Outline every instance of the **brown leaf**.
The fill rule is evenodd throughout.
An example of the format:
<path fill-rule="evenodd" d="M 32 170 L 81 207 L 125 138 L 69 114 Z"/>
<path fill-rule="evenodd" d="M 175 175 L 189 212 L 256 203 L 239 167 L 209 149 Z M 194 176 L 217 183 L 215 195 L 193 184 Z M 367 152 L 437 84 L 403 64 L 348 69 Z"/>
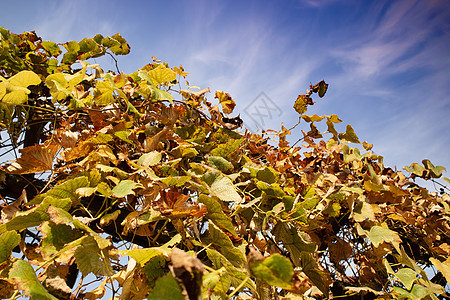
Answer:
<path fill-rule="evenodd" d="M 21 207 L 22 203 L 27 203 L 27 198 L 26 191 L 27 190 L 23 189 L 21 196 L 16 200 L 10 204 L 5 206 L 1 211 L 1 222 L 6 222 L 12 219 L 15 213 L 20 210 L 20 205 Z"/>
<path fill-rule="evenodd" d="M 19 150 L 22 155 L 14 162 L 6 167 L 8 172 L 14 174 L 25 174 L 41 172 L 51 170 L 53 165 L 53 160 L 56 154 L 60 148 L 60 146 L 55 144 L 46 144 L 42 145 L 35 145 L 24 148 Z"/>
<path fill-rule="evenodd" d="M 197 258 L 177 248 L 173 248 L 171 255 L 172 268 L 171 268 L 175 278 L 183 284 L 185 290 L 189 296 L 189 299 L 200 299 L 202 291 L 202 277 L 204 272 L 204 268 L 202 262 Z"/>
<path fill-rule="evenodd" d="M 330 260 L 336 264 L 340 262 L 342 260 L 346 260 L 352 256 L 352 248 L 349 243 L 337 237 L 336 237 L 333 242 L 329 244 Z"/>

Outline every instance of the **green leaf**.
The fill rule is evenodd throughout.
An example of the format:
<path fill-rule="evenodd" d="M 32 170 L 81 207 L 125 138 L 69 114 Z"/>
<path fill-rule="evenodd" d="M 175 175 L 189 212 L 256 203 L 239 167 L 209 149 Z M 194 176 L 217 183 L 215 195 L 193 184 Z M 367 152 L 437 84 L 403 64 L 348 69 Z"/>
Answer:
<path fill-rule="evenodd" d="M 170 177 L 169 177 L 161 179 L 161 183 L 162 182 L 169 186 L 174 186 L 179 187 L 184 186 L 186 182 L 188 182 L 191 178 L 191 176 L 172 176 Z"/>
<path fill-rule="evenodd" d="M 55 199 L 69 199 L 75 201 L 79 199 L 79 195 L 75 192 L 79 188 L 86 187 L 90 186 L 88 179 L 89 178 L 85 176 L 81 176 L 66 181 L 57 185 L 47 192 L 43 194 L 36 196 L 33 200 L 28 203 L 28 205 L 32 205 L 39 204 L 46 197 L 50 196 Z"/>
<path fill-rule="evenodd" d="M 1 264 L 9 259 L 14 248 L 19 245 L 21 239 L 19 234 L 15 231 L 8 231 L 0 235 L 0 264 Z"/>
<path fill-rule="evenodd" d="M 220 156 L 209 156 L 208 159 L 208 164 L 209 164 L 214 168 L 219 170 L 222 172 L 227 172 L 233 170 L 233 164 L 224 158 Z"/>
<path fill-rule="evenodd" d="M 330 279 L 328 275 L 323 271 L 319 269 L 317 264 L 312 255 L 306 252 L 302 252 L 300 255 L 300 259 L 301 265 L 302 270 L 308 277 L 316 286 L 319 290 L 323 292 L 326 297 L 328 297 L 329 291 L 328 286 L 329 288 Z"/>
<path fill-rule="evenodd" d="M 406 288 L 406 289 L 410 290 L 417 278 L 417 275 L 412 269 L 408 268 L 402 268 L 395 273 L 395 275 Z"/>
<path fill-rule="evenodd" d="M 99 248 L 94 238 L 89 236 L 90 237 L 85 238 L 83 242 L 76 248 L 74 254 L 78 268 L 84 276 L 92 272 L 96 275 L 107 275 L 107 269 L 105 263 L 101 257 Z"/>
<path fill-rule="evenodd" d="M 102 44 L 106 47 L 110 49 L 114 54 L 119 55 L 125 55 L 129 53 L 130 51 L 130 47 L 129 45 L 123 37 L 118 33 L 111 37 L 107 37 L 102 39 Z M 93 38 L 98 41 L 99 39 L 98 35 L 97 36 Z"/>
<path fill-rule="evenodd" d="M 213 198 L 202 194 L 198 198 L 198 202 L 205 204 L 207 209 L 207 213 L 206 217 L 211 220 L 219 227 L 223 229 L 236 236 L 237 234 L 231 220 L 223 211 L 220 203 Z"/>
<path fill-rule="evenodd" d="M 278 172 L 276 172 L 273 168 L 269 167 L 265 167 L 264 169 L 258 171 L 256 177 L 257 179 L 267 183 L 270 184 L 274 183 L 277 181 L 278 177 Z"/>
<path fill-rule="evenodd" d="M 81 233 L 73 229 L 68 225 L 63 224 L 57 225 L 52 222 L 43 222 L 39 228 L 42 234 L 42 239 L 40 251 L 44 254 L 44 257 L 49 258 L 59 252 L 65 245 L 70 243 L 81 237 Z"/>
<path fill-rule="evenodd" d="M 209 186 L 211 195 L 218 197 L 221 200 L 225 202 L 235 202 L 239 203 L 242 202 L 242 198 L 240 196 L 237 192 L 231 180 L 223 175 L 218 173 L 213 172 L 209 172 L 203 175 L 203 179 Z"/>
<path fill-rule="evenodd" d="M 134 181 L 130 180 L 122 180 L 120 183 L 115 186 L 112 190 L 112 196 L 116 197 L 117 198 L 122 198 L 126 196 L 127 195 L 133 195 L 136 193 L 132 190 L 138 188 L 143 188 L 143 185 Z"/>
<path fill-rule="evenodd" d="M 185 299 L 179 286 L 177 282 L 170 272 L 168 274 L 162 277 L 157 280 L 155 286 L 148 296 L 148 300 L 160 300 L 164 299 L 181 300 Z"/>
<path fill-rule="evenodd" d="M 313 101 L 312 100 L 310 97 L 303 94 L 298 96 L 294 104 L 294 107 L 295 111 L 301 115 L 305 113 L 307 110 L 307 104 Z"/>
<path fill-rule="evenodd" d="M 47 53 L 47 55 L 55 57 L 59 56 L 62 52 L 62 51 L 58 45 L 58 44 L 52 41 L 44 41 L 40 44 Z"/>
<path fill-rule="evenodd" d="M 153 166 L 159 163 L 162 157 L 161 153 L 157 151 L 154 151 L 144 154 L 138 159 L 137 164 L 141 166 L 146 167 Z"/>
<path fill-rule="evenodd" d="M 210 153 L 213 156 L 220 156 L 226 159 L 227 159 L 229 155 L 238 149 L 240 145 L 244 142 L 245 139 L 233 139 L 223 144 L 220 144 L 213 149 Z"/>
<path fill-rule="evenodd" d="M 237 248 L 233 244 L 229 237 L 218 227 L 213 223 L 209 223 L 209 231 L 213 244 L 219 247 L 221 252 L 233 265 L 238 267 L 243 265 L 245 258 L 242 252 Z"/>
<path fill-rule="evenodd" d="M 150 260 L 154 257 L 161 255 L 163 253 L 160 248 L 155 247 L 153 248 L 147 248 L 137 249 L 125 250 L 121 251 L 121 254 L 130 256 L 131 257 L 139 264 L 142 266 L 144 265 Z"/>
<path fill-rule="evenodd" d="M 263 280 L 269 284 L 288 289 L 292 287 L 291 280 L 294 274 L 292 265 L 290 261 L 282 255 L 278 254 L 273 254 L 261 261 L 257 260 L 249 262 L 249 267 L 253 275 L 257 278 Z"/>
<path fill-rule="evenodd" d="M 45 300 L 58 300 L 55 297 L 48 293 L 48 292 L 41 284 L 36 276 L 35 272 L 33 268 L 27 261 L 21 260 L 17 260 L 13 265 L 9 273 L 9 278 L 13 280 L 16 285 L 19 289 L 23 290 L 24 294 L 32 299 Z"/>
<path fill-rule="evenodd" d="M 161 253 L 160 255 L 154 256 L 148 260 L 148 261 L 145 265 L 142 270 L 145 275 L 147 276 L 148 282 L 151 288 L 155 285 L 155 281 L 160 277 L 164 276 L 169 270 L 167 264 L 168 266 L 168 259 Z"/>
<path fill-rule="evenodd" d="M 342 142 L 347 143 L 360 143 L 360 142 L 351 125 L 347 125 L 346 128 L 346 132 L 344 133 L 339 134 L 339 138 L 340 138 Z"/>
<path fill-rule="evenodd" d="M 395 246 L 398 247 L 401 242 L 400 238 L 396 232 L 384 227 L 378 226 L 373 226 L 367 234 L 367 236 L 372 243 L 376 247 L 382 243 L 385 242 L 390 243 Z"/>
<path fill-rule="evenodd" d="M 288 250 L 292 258 L 294 263 L 298 266 L 300 262 L 299 260 L 302 252 L 308 252 L 312 253 L 317 250 L 317 245 L 311 241 L 309 236 L 305 233 L 290 225 L 286 223 L 278 223 L 273 230 L 273 233 L 277 241 L 282 242 Z"/>

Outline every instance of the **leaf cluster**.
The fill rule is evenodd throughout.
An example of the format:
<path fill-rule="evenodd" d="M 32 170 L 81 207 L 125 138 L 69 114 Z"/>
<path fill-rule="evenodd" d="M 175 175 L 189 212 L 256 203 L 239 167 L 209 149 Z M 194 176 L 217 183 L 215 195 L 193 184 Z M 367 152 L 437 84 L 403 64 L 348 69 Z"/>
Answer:
<path fill-rule="evenodd" d="M 293 107 L 300 115 L 298 122 L 292 129 L 270 130 L 263 134 L 239 131 L 242 120 L 231 115 L 237 103 L 228 93 L 216 90 L 214 100 L 208 101 L 209 88 L 198 91 L 187 82 L 183 66 L 173 67 L 157 59 L 131 74 L 106 72 L 88 60 L 107 53 L 126 54 L 130 47 L 119 34 L 105 38 L 101 36 L 60 44 L 42 41 L 33 31 L 15 35 L 1 27 L 0 68 L 0 129 L 9 135 L 9 143 L 0 145 L 21 155 L 0 167 L 0 195 L 3 200 L 0 223 L 0 298 L 27 296 L 33 299 L 101 299 L 108 293 L 120 299 L 329 299 L 436 299 L 447 296 L 445 286 L 450 278 L 449 237 L 450 197 L 445 193 L 433 193 L 415 183 L 414 178 L 441 179 L 444 168 L 423 160 L 424 167 L 414 163 L 403 172 L 384 166 L 382 157 L 371 152 L 372 145 L 359 140 L 350 124 L 342 133 L 334 125 L 343 122 L 335 115 L 306 115 L 307 105 L 313 105 L 311 94 L 325 95 L 328 86 L 323 80 L 297 99 Z M 288 136 L 302 124 L 303 139 L 290 146 Z M 316 124 L 326 122 L 326 131 L 320 132 Z M 74 69 L 73 63 L 79 63 L 82 69 Z M 435 270 L 431 279 L 428 270 Z M 94 274 L 94 284 L 88 282 Z"/>

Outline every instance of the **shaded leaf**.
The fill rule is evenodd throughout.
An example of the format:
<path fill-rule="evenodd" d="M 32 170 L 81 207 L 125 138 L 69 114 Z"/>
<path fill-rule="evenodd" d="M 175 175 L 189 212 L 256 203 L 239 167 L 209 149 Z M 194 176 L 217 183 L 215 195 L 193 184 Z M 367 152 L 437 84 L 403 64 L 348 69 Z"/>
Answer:
<path fill-rule="evenodd" d="M 213 198 L 202 194 L 198 198 L 198 202 L 205 204 L 207 209 L 207 213 L 206 217 L 211 220 L 219 227 L 223 229 L 236 236 L 237 234 L 231 220 L 223 211 L 220 203 Z"/>
<path fill-rule="evenodd" d="M 148 296 L 148 300 L 152 300 L 170 299 L 177 300 L 183 300 L 185 299 L 179 286 L 177 282 L 170 272 L 168 274 L 162 277 L 157 280 L 155 286 Z"/>
<path fill-rule="evenodd" d="M 14 248 L 19 245 L 21 239 L 19 234 L 17 232 L 13 231 L 8 231 L 0 235 L 0 264 L 1 264 L 9 259 Z"/>
<path fill-rule="evenodd" d="M 288 259 L 279 254 L 273 254 L 268 257 L 262 260 L 255 260 L 249 261 L 249 267 L 252 273 L 252 275 L 259 279 L 263 280 L 269 284 L 288 289 L 293 287 L 291 281 L 294 274 L 292 265 Z"/>

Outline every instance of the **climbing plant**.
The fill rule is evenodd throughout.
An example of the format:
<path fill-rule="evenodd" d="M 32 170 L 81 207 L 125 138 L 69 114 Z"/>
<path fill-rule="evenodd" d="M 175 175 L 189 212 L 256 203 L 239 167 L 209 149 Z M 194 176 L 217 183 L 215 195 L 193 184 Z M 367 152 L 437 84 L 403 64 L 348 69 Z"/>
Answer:
<path fill-rule="evenodd" d="M 445 186 L 444 168 L 425 160 L 402 171 L 385 166 L 381 156 L 371 151 L 372 145 L 359 139 L 350 125 L 340 133 L 335 125 L 343 121 L 336 115 L 307 115 L 307 107 L 314 104 L 313 97 L 324 97 L 329 86 L 322 80 L 292 102 L 300 120 L 289 128 L 253 133 L 242 128 L 243 121 L 232 113 L 237 103 L 227 92 L 195 88 L 188 83 L 186 70 L 155 59 L 132 74 L 104 70 L 91 59 L 105 55 L 128 55 L 130 47 L 120 34 L 109 37 L 100 36 L 60 44 L 43 40 L 33 32 L 14 34 L 0 27 L 0 119 L 2 163 L 0 173 L 1 218 L 0 223 L 0 298 L 16 299 L 23 296 L 33 299 L 339 299 L 443 299 L 450 296 L 445 289 L 450 276 L 450 199 Z M 419 186 L 415 181 L 418 177 L 435 182 L 442 190 L 434 192 Z M 294 143 L 289 138 L 295 130 L 303 137 Z"/>

